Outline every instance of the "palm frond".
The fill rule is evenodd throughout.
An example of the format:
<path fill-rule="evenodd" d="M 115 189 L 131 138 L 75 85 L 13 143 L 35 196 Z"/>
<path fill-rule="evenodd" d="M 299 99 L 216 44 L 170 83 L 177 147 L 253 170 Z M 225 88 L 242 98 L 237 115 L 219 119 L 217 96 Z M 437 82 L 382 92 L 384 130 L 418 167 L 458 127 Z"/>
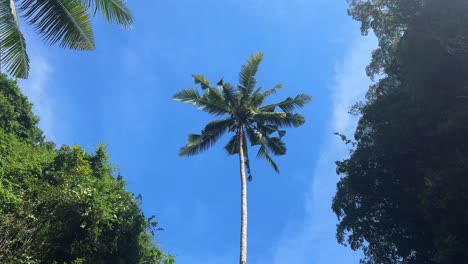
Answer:
<path fill-rule="evenodd" d="M 202 134 L 213 135 L 218 135 L 219 133 L 220 137 L 226 130 L 231 129 L 235 122 L 233 118 L 225 118 L 227 119 L 217 120 L 211 121 L 211 122 L 207 124 L 202 132 Z"/>
<path fill-rule="evenodd" d="M 256 108 L 263 104 L 264 100 L 269 96 L 272 94 L 276 93 L 277 88 L 278 89 L 283 88 L 282 84 L 278 84 L 271 89 L 265 91 L 261 93 L 260 94 L 261 88 L 259 88 L 250 96 L 250 100 L 251 104 L 254 108 Z M 273 112 L 275 108 L 274 104 L 268 108 L 263 107 L 259 109 L 260 111 Z M 272 111 L 267 111 L 270 110 Z"/>
<path fill-rule="evenodd" d="M 304 94 L 300 94 L 293 98 L 289 97 L 285 99 L 285 100 L 279 103 L 268 105 L 263 107 L 259 109 L 260 111 L 269 112 L 273 112 L 277 106 L 278 107 L 289 114 L 291 112 L 296 108 L 301 108 L 305 106 L 306 104 L 312 100 L 312 97 L 308 95 Z"/>
<path fill-rule="evenodd" d="M 256 85 L 256 80 L 255 76 L 258 70 L 258 68 L 263 58 L 263 52 L 256 52 L 250 56 L 246 63 L 241 66 L 241 70 L 239 76 L 239 84 L 240 84 L 239 88 L 242 93 L 244 98 L 251 94 Z"/>
<path fill-rule="evenodd" d="M 255 140 L 253 145 L 261 145 L 265 147 L 275 155 L 286 155 L 286 147 L 284 143 L 281 139 L 281 137 L 271 137 L 269 136 L 275 132 L 278 132 L 278 134 L 282 134 L 283 131 L 279 130 L 276 126 L 259 125 L 259 127 L 248 130 L 249 136 L 253 138 L 249 141 Z"/>
<path fill-rule="evenodd" d="M 232 155 L 239 154 L 239 136 L 237 132 L 228 142 L 225 146 L 224 148 L 226 151 L 228 155 Z M 243 143 L 244 141 L 243 147 L 244 151 L 244 155 L 247 159 L 248 158 L 248 154 L 247 139 L 244 132 Z"/>
<path fill-rule="evenodd" d="M 82 3 L 89 9 L 93 9 L 102 14 L 103 17 L 109 22 L 119 24 L 125 28 L 129 28 L 133 23 L 133 18 L 129 9 L 126 4 L 123 0 L 78 0 Z"/>
<path fill-rule="evenodd" d="M 236 96 L 234 88 L 228 83 L 226 83 L 222 85 L 222 92 L 227 104 L 231 107 L 233 108 L 237 107 L 238 103 L 236 99 Z"/>
<path fill-rule="evenodd" d="M 193 88 L 187 88 L 189 89 L 184 89 L 177 92 L 173 97 L 174 100 L 179 101 L 186 103 L 192 104 L 196 104 L 197 102 L 201 97 L 197 89 Z"/>
<path fill-rule="evenodd" d="M 261 124 L 277 126 L 278 128 L 287 127 L 298 127 L 304 124 L 305 120 L 303 116 L 299 114 L 294 114 L 282 112 L 262 112 L 260 113 L 254 114 L 253 119 L 259 123 Z"/>
<path fill-rule="evenodd" d="M 265 98 L 274 93 L 276 93 L 276 90 L 281 88 L 284 87 L 280 84 L 277 85 L 271 89 L 267 90 L 266 91 L 262 93 L 262 97 Z"/>
<path fill-rule="evenodd" d="M 220 81 L 218 81 L 217 85 L 219 88 L 223 86 L 224 80 L 224 78 L 221 78 Z"/>
<path fill-rule="evenodd" d="M 272 105 L 269 105 L 262 107 L 258 109 L 260 113 L 261 112 L 274 112 L 276 107 L 276 105 L 274 104 L 270 104 Z"/>
<path fill-rule="evenodd" d="M 269 136 L 275 132 L 277 132 L 279 128 L 277 126 L 273 125 L 267 125 L 259 123 L 257 123 L 257 129 L 263 134 L 267 136 Z"/>
<path fill-rule="evenodd" d="M 311 101 L 312 97 L 308 95 L 304 94 L 298 94 L 294 99 L 290 97 L 281 102 L 276 105 L 281 108 L 284 112 L 288 112 L 288 113 L 292 111 L 296 108 L 300 108 L 304 107 L 307 103 Z"/>
<path fill-rule="evenodd" d="M 248 127 L 246 130 L 247 135 L 249 140 L 251 144 L 251 146 L 253 146 L 261 144 L 262 140 L 262 133 L 255 128 L 251 127 Z"/>
<path fill-rule="evenodd" d="M 230 112 L 229 104 L 226 101 L 222 93 L 218 90 L 214 88 L 207 88 L 209 89 L 205 89 L 205 94 L 199 101 L 199 105 L 203 110 L 212 114 L 219 115 L 229 114 Z"/>
<path fill-rule="evenodd" d="M 226 151 L 228 155 L 232 155 L 240 153 L 239 152 L 238 136 L 237 134 L 231 137 L 231 138 L 225 146 L 224 148 Z"/>
<path fill-rule="evenodd" d="M 188 89 L 183 89 L 176 93 L 173 97 L 174 100 L 195 105 L 200 109 L 211 114 L 218 115 L 222 115 L 230 113 L 229 107 L 226 103 L 221 93 L 217 90 L 213 88 L 209 88 L 205 89 L 205 93 L 202 97 L 195 88 L 190 88 Z"/>
<path fill-rule="evenodd" d="M 45 41 L 54 44 L 60 41 L 60 46 L 73 49 L 82 50 L 93 50 L 95 47 L 93 34 L 90 19 L 85 6 L 80 2 L 73 0 L 23 0 L 20 10 L 24 11 L 24 16 L 29 23 L 33 25 L 37 31 L 41 34 Z"/>
<path fill-rule="evenodd" d="M 208 141 L 204 141 L 202 135 L 198 134 L 190 134 L 188 135 L 187 144 L 183 147 L 181 148 L 179 152 L 179 156 L 192 156 L 204 151 L 209 148 Z"/>
<path fill-rule="evenodd" d="M 286 133 L 286 131 L 284 130 L 278 130 L 278 134 L 280 138 L 284 137 Z"/>
<path fill-rule="evenodd" d="M 200 84 L 202 89 L 204 90 L 210 88 L 209 83 L 209 81 L 204 78 L 203 75 L 198 75 L 192 74 L 192 76 L 194 79 L 195 84 Z"/>
<path fill-rule="evenodd" d="M 278 137 L 281 138 L 286 135 L 286 131 L 284 130 L 279 129 L 278 126 L 272 125 L 267 125 L 260 123 L 256 123 L 257 127 L 256 129 L 257 129 L 262 133 L 268 136 L 269 136 L 276 132 L 278 133 Z"/>
<path fill-rule="evenodd" d="M 257 156 L 259 158 L 263 158 L 267 160 L 267 161 L 272 167 L 275 171 L 275 172 L 279 173 L 280 172 L 278 167 L 276 163 L 273 160 L 269 154 L 267 149 L 263 146 L 261 146 L 258 151 Z"/>
<path fill-rule="evenodd" d="M 2 64 L 6 67 L 6 71 L 13 76 L 19 78 L 27 78 L 29 73 L 29 58 L 27 53 L 25 40 L 20 30 L 16 10 L 15 4 L 13 0 L 0 0 L 0 59 Z"/>
<path fill-rule="evenodd" d="M 285 155 L 286 153 L 286 147 L 283 141 L 278 137 L 264 137 L 263 143 L 264 141 L 264 146 L 266 146 L 269 151 L 270 151 L 275 155 Z"/>
<path fill-rule="evenodd" d="M 234 120 L 230 118 L 222 120 L 216 120 L 211 122 L 207 124 L 200 134 L 189 134 L 188 139 L 186 146 L 182 147 L 179 153 L 180 156 L 192 156 L 200 153 L 208 149 L 213 146 L 222 135 L 226 132 L 229 127 L 233 124 Z"/>
<path fill-rule="evenodd" d="M 274 93 L 276 93 L 277 88 L 278 89 L 282 89 L 283 87 L 283 85 L 282 84 L 278 84 L 276 85 L 272 88 L 262 93 L 258 93 L 260 94 L 265 98 Z"/>

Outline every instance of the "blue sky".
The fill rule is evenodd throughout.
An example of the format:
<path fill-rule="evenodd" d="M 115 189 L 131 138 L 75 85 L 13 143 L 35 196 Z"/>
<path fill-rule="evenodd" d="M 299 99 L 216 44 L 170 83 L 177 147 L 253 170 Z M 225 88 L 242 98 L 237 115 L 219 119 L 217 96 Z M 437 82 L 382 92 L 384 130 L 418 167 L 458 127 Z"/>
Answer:
<path fill-rule="evenodd" d="M 211 117 L 193 107 L 173 101 L 171 97 L 177 90 L 194 86 L 191 73 L 202 74 L 213 82 L 222 78 L 235 84 L 240 66 L 253 51 L 264 51 L 265 57 L 258 75 L 258 82 L 266 88 L 281 82 L 286 88 L 272 97 L 275 101 L 299 93 L 310 93 L 315 99 L 302 111 L 307 121 L 303 127 L 290 130 L 285 138 L 289 154 L 276 159 L 282 173 L 278 175 L 262 160 L 254 160 L 252 167 L 254 179 L 248 186 L 249 211 L 248 260 L 250 264 L 280 263 L 357 263 L 361 254 L 337 244 L 335 237 L 336 216 L 330 211 L 336 180 L 334 161 L 346 156 L 347 150 L 332 132 L 336 131 L 351 135 L 357 121 L 346 113 L 353 102 L 362 98 L 370 82 L 365 75 L 364 69 L 376 44 L 374 38 L 360 36 L 359 25 L 346 15 L 346 0 L 268 0 L 249 1 L 245 0 L 205 1 L 201 4 L 192 1 L 172 0 L 128 3 L 135 17 L 134 30 L 128 31 L 106 24 L 99 18 L 94 20 L 97 50 L 92 52 L 79 52 L 46 46 L 28 29 L 27 37 L 32 69 L 30 79 L 21 82 L 21 86 L 35 106 L 34 110 L 41 118 L 41 126 L 49 139 L 62 144 L 79 144 L 91 151 L 97 143 L 107 143 L 111 159 L 128 182 L 128 189 L 143 196 L 143 210 L 148 215 L 156 215 L 165 231 L 157 233 L 156 240 L 165 250 L 177 256 L 177 264 L 237 263 L 239 246 L 240 185 L 237 158 L 226 156 L 222 148 L 224 139 L 208 152 L 193 158 L 179 158 L 177 154 L 190 132 L 199 132 Z"/>

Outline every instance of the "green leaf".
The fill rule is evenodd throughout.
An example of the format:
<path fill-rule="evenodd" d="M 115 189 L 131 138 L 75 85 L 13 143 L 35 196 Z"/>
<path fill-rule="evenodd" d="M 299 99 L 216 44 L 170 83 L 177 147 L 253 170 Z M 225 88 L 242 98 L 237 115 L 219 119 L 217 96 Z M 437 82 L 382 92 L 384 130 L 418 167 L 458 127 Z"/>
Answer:
<path fill-rule="evenodd" d="M 211 122 L 206 125 L 204 130 L 202 130 L 201 134 L 189 134 L 187 145 L 180 149 L 179 156 L 192 156 L 200 153 L 208 149 L 215 144 L 220 137 L 224 134 L 228 128 L 234 124 L 234 120 L 230 118 L 222 120 L 216 120 Z"/>
<path fill-rule="evenodd" d="M 129 28 L 133 23 L 133 19 L 130 11 L 123 0 L 78 0 L 82 3 L 88 8 L 93 9 L 102 14 L 105 19 L 109 22 L 119 24 L 125 28 Z"/>
<path fill-rule="evenodd" d="M 239 152 L 238 136 L 237 134 L 232 137 L 231 138 L 225 146 L 224 148 L 229 155 L 231 155 L 238 154 Z"/>
<path fill-rule="evenodd" d="M 222 85 L 222 92 L 225 100 L 229 107 L 233 108 L 237 107 L 239 102 L 237 100 L 236 95 L 234 89 L 229 83 L 224 83 L 226 84 Z"/>
<path fill-rule="evenodd" d="M 274 104 L 270 105 L 269 105 L 259 108 L 260 113 L 261 112 L 274 112 L 276 107 L 276 105 Z"/>
<path fill-rule="evenodd" d="M 278 137 L 271 137 L 273 138 L 268 137 L 264 137 L 264 144 L 268 149 L 270 151 L 275 155 L 282 155 L 286 154 L 286 147 L 283 141 Z"/>
<path fill-rule="evenodd" d="M 303 116 L 299 114 L 295 114 L 280 112 L 261 112 L 263 113 L 258 113 L 253 116 L 253 119 L 258 122 L 264 124 L 277 126 L 278 128 L 285 127 L 298 127 L 304 124 L 305 120 Z"/>
<path fill-rule="evenodd" d="M 263 146 L 261 146 L 258 151 L 257 156 L 259 158 L 263 158 L 267 160 L 267 161 L 272 167 L 275 171 L 275 172 L 279 173 L 280 172 L 278 167 L 277 165 L 270 156 L 267 149 Z"/>
<path fill-rule="evenodd" d="M 1 63 L 5 66 L 8 73 L 17 78 L 27 78 L 29 73 L 29 58 L 27 53 L 25 40 L 20 30 L 16 10 L 15 4 L 13 0 L 0 0 L 0 57 Z"/>
<path fill-rule="evenodd" d="M 262 141 L 263 134 L 258 130 L 250 127 L 246 129 L 247 134 L 250 142 L 252 146 L 259 145 Z"/>
<path fill-rule="evenodd" d="M 81 3 L 74 0 L 26 0 L 22 2 L 21 8 L 27 21 L 34 26 L 37 31 L 42 35 L 46 42 L 53 44 L 60 42 L 60 46 L 73 49 L 82 50 L 92 50 L 95 48 L 94 39 L 89 16 L 86 11 L 86 7 Z"/>
<path fill-rule="evenodd" d="M 306 104 L 312 100 L 312 97 L 308 95 L 304 94 L 298 94 L 294 99 L 290 97 L 287 98 L 283 101 L 279 103 L 265 106 L 259 109 L 263 112 L 273 112 L 276 106 L 280 108 L 285 112 L 290 113 L 296 108 L 301 108 L 305 106 Z"/>
<path fill-rule="evenodd" d="M 219 115 L 230 114 L 230 111 L 229 106 L 226 102 L 222 93 L 218 90 L 214 88 L 209 88 L 205 90 L 205 94 L 198 102 L 199 108 L 211 114 Z"/>
<path fill-rule="evenodd" d="M 300 108 L 304 107 L 307 103 L 311 101 L 312 97 L 308 95 L 302 94 L 298 94 L 294 99 L 290 98 L 288 98 L 282 102 L 281 102 L 276 105 L 281 108 L 284 112 L 288 112 L 288 113 L 292 111 L 296 108 Z"/>
<path fill-rule="evenodd" d="M 174 100 L 179 101 L 186 103 L 195 104 L 196 106 L 197 101 L 201 98 L 200 94 L 199 94 L 197 89 L 191 88 L 187 89 L 184 89 L 179 91 L 173 96 Z"/>
<path fill-rule="evenodd" d="M 258 70 L 260 64 L 263 59 L 263 52 L 256 52 L 250 56 L 246 63 L 241 66 L 241 70 L 239 76 L 239 81 L 240 85 L 239 87 L 242 93 L 244 98 L 247 98 L 251 94 L 253 90 L 256 85 L 256 80 L 255 76 Z"/>
<path fill-rule="evenodd" d="M 255 140 L 255 146 L 260 144 L 265 147 L 275 155 L 282 155 L 286 154 L 286 147 L 284 143 L 280 137 L 270 137 L 269 135 L 275 132 L 280 133 L 281 130 L 279 130 L 275 127 L 267 126 L 261 126 L 257 129 L 250 129 L 249 134 L 253 139 L 250 141 Z M 286 131 L 281 131 L 284 132 Z"/>
<path fill-rule="evenodd" d="M 198 107 L 199 109 L 214 115 L 220 115 L 229 114 L 230 112 L 228 107 L 225 103 L 225 101 L 221 93 L 217 89 L 211 88 L 207 88 L 204 95 L 201 97 L 197 90 L 193 88 L 189 89 L 185 89 L 178 92 L 173 96 L 174 100 L 179 101 L 186 103 L 192 104 Z"/>
<path fill-rule="evenodd" d="M 239 143 L 238 136 L 237 134 L 232 137 L 231 138 L 225 146 L 224 148 L 226 151 L 228 155 L 240 154 L 239 153 Z M 243 143 L 244 149 L 244 155 L 247 159 L 249 155 L 248 156 L 247 140 L 244 132 L 244 139 L 243 137 L 244 145 Z"/>
<path fill-rule="evenodd" d="M 204 78 L 203 75 L 197 75 L 193 74 L 192 76 L 194 79 L 195 84 L 200 84 L 203 90 L 210 88 L 209 83 L 209 81 Z"/>
<path fill-rule="evenodd" d="M 223 78 L 221 78 L 219 82 L 218 80 L 217 86 L 219 87 L 222 87 L 223 85 Z"/>

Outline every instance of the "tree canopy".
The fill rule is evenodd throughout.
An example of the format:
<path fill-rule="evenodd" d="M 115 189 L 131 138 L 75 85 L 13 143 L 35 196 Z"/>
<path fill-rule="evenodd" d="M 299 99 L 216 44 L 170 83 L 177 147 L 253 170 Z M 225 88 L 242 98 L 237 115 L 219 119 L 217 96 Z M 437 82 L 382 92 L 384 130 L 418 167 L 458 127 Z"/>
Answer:
<path fill-rule="evenodd" d="M 31 112 L 31 105 L 21 93 L 15 83 L 2 75 L 0 79 L 0 232 L 0 262 L 5 263 L 166 263 L 173 263 L 173 258 L 162 253 L 161 249 L 152 240 L 154 233 L 158 228 L 158 222 L 152 217 L 145 217 L 141 209 L 141 196 L 136 196 L 125 189 L 125 182 L 119 174 L 116 178 L 114 167 L 110 163 L 104 146 L 98 146 L 94 153 L 89 153 L 79 146 L 63 146 L 56 150 L 53 143 L 45 142 L 37 123 L 39 119 Z"/>
<path fill-rule="evenodd" d="M 206 150 L 227 132 L 235 132 L 224 148 L 228 155 L 234 155 L 239 153 L 239 137 L 243 137 L 243 143 L 250 142 L 250 146 L 260 146 L 256 157 L 265 159 L 275 171 L 280 172 L 278 167 L 270 155 L 286 155 L 286 147 L 282 139 L 286 133 L 285 128 L 298 127 L 304 124 L 305 120 L 302 115 L 293 111 L 303 107 L 311 100 L 311 96 L 304 94 L 299 94 L 293 98 L 289 97 L 278 103 L 264 105 L 266 98 L 284 87 L 279 84 L 270 89 L 263 91 L 261 86 L 257 86 L 256 74 L 259 66 L 263 59 L 263 53 L 259 52 L 253 54 L 241 68 L 239 76 L 239 84 L 235 87 L 221 79 L 215 87 L 211 87 L 209 82 L 201 75 L 193 75 L 195 83 L 201 86 L 204 94 L 200 94 L 195 88 L 181 90 L 174 95 L 174 99 L 182 102 L 192 104 L 207 113 L 224 118 L 208 123 L 200 134 L 189 134 L 187 145 L 180 149 L 180 156 L 191 156 Z M 247 170 L 250 175 L 250 169 L 247 143 L 243 144 Z"/>
<path fill-rule="evenodd" d="M 340 221 L 337 228 L 337 237 L 340 243 L 349 244 L 352 249 L 364 249 L 364 263 L 466 263 L 468 259 L 466 251 L 468 244 L 468 141 L 464 138 L 468 133 L 468 38 L 467 22 L 468 2 L 461 0 L 440 1 L 436 0 L 404 1 L 395 0 L 373 1 L 356 1 L 350 1 L 349 14 L 362 23 L 363 34 L 372 29 L 380 42 L 368 68 L 368 74 L 378 80 L 368 91 L 365 102 L 356 104 L 351 113 L 361 116 L 353 140 L 348 142 L 351 146 L 350 158 L 337 162 L 337 172 L 343 176 L 337 186 L 337 192 L 333 202 L 333 209 Z"/>

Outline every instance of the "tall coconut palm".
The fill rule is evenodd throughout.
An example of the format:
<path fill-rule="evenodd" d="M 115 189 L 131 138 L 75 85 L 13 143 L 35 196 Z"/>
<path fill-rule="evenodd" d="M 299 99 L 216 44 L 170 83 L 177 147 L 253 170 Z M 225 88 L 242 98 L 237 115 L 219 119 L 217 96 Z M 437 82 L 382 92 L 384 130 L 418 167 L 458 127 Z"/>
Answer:
<path fill-rule="evenodd" d="M 36 32 L 40 34 L 47 43 L 52 44 L 58 43 L 62 47 L 79 50 L 93 50 L 95 46 L 89 11 L 94 14 L 99 12 L 109 23 L 116 23 L 124 27 L 132 26 L 133 20 L 129 10 L 123 0 L 0 0 L 0 67 L 5 68 L 7 73 L 17 78 L 27 78 L 29 71 L 29 58 L 26 49 L 26 43 L 23 35 L 20 29 L 17 10 L 27 23 L 33 26 Z"/>
<path fill-rule="evenodd" d="M 301 108 L 312 99 L 309 95 L 300 94 L 293 98 L 288 98 L 281 102 L 275 104 L 263 105 L 265 99 L 283 86 L 277 85 L 271 89 L 264 91 L 257 84 L 255 76 L 263 57 L 263 53 L 254 53 L 241 68 L 239 76 L 239 84 L 235 89 L 228 83 L 224 83 L 222 79 L 217 83 L 216 87 L 211 87 L 208 80 L 200 75 L 193 75 L 196 84 L 200 85 L 203 91 L 201 95 L 196 88 L 181 90 L 174 95 L 175 100 L 191 104 L 208 113 L 222 118 L 208 123 L 200 134 L 189 134 L 186 146 L 182 147 L 179 156 L 192 156 L 204 151 L 213 146 L 220 137 L 228 131 L 234 134 L 225 147 L 227 154 L 232 155 L 239 154 L 241 186 L 241 229 L 240 252 L 240 263 L 245 264 L 247 259 L 247 188 L 246 181 L 253 179 L 250 170 L 250 162 L 248 152 L 248 142 L 253 146 L 258 146 L 257 157 L 265 159 L 277 173 L 279 168 L 270 155 L 282 155 L 286 154 L 286 147 L 282 139 L 287 132 L 283 129 L 289 127 L 300 127 L 305 121 L 303 116 L 292 111 L 297 108 Z M 246 179 L 246 170 L 248 175 Z"/>

